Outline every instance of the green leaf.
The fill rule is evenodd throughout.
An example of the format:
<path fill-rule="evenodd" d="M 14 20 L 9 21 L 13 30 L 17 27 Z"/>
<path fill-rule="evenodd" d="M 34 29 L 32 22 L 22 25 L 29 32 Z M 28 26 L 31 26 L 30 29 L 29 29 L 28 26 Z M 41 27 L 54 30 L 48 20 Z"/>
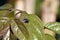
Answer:
<path fill-rule="evenodd" d="M 7 10 L 0 10 L 0 17 L 3 17 L 7 12 Z"/>
<path fill-rule="evenodd" d="M 58 34 L 60 34 L 60 23 L 56 22 L 50 22 L 46 24 L 45 27 L 57 33 Z"/>
<path fill-rule="evenodd" d="M 45 34 L 45 40 L 56 40 L 55 37 L 52 36 L 48 34 Z"/>
<path fill-rule="evenodd" d="M 0 20 L 0 36 L 7 36 L 4 34 L 6 34 L 9 28 L 10 20 L 10 19 L 5 17 L 1 17 Z M 4 39 L 4 38 L 3 37 L 3 39 Z"/>
<path fill-rule="evenodd" d="M 3 17 L 1 18 L 0 19 L 0 35 L 4 35 L 9 28 L 10 20 L 9 18 Z M 3 33 L 3 31 L 4 31 L 4 32 Z"/>
<path fill-rule="evenodd" d="M 13 6 L 12 5 L 8 3 L 2 6 L 0 6 L 0 9 L 9 9 Z"/>
<path fill-rule="evenodd" d="M 9 18 L 13 18 L 14 16 L 14 11 L 9 11 L 4 15 Z"/>
<path fill-rule="evenodd" d="M 0 7 L 0 17 L 3 17 L 9 10 L 7 9 L 9 9 L 13 6 L 9 4 L 6 4 Z"/>
<path fill-rule="evenodd" d="M 17 40 L 17 38 L 11 31 L 10 34 L 10 40 Z"/>
<path fill-rule="evenodd" d="M 3 22 L 0 22 L 0 29 L 1 31 L 3 27 L 1 26 L 3 26 Z"/>
<path fill-rule="evenodd" d="M 28 30 L 30 35 L 31 40 L 45 40 L 44 37 L 44 35 L 42 23 L 39 17 L 38 17 L 34 14 L 28 14 L 25 12 L 23 12 L 20 17 L 20 20 L 25 26 Z"/>
<path fill-rule="evenodd" d="M 28 40 L 29 37 L 29 32 L 28 31 L 22 22 L 18 19 L 16 20 L 15 18 L 15 21 L 18 27 Z"/>
<path fill-rule="evenodd" d="M 25 36 L 24 35 L 21 31 L 20 29 L 14 20 L 12 20 L 11 27 L 12 31 L 16 37 L 20 40 L 26 40 Z M 24 31 L 26 30 L 21 29 Z M 18 22 L 19 22 L 19 21 L 18 20 Z"/>
<path fill-rule="evenodd" d="M 0 28 L 3 28 L 9 25 L 10 21 L 10 19 L 6 17 L 0 17 Z"/>

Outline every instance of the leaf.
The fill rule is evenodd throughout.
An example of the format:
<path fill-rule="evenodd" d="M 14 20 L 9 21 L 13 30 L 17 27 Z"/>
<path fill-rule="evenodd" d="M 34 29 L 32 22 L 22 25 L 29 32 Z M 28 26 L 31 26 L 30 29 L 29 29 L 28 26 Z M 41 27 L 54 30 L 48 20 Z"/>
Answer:
<path fill-rule="evenodd" d="M 3 38 L 3 40 L 9 40 L 10 38 L 10 29 L 8 27 L 8 29 L 4 35 Z"/>
<path fill-rule="evenodd" d="M 20 17 L 20 20 L 25 26 L 28 30 L 30 35 L 31 40 L 45 40 L 44 37 L 44 35 L 42 23 L 40 19 L 40 17 L 39 19 L 36 15 L 32 14 L 28 14 L 25 12 L 23 12 Z"/>
<path fill-rule="evenodd" d="M 4 35 L 7 30 L 9 29 L 10 19 L 5 17 L 1 17 L 3 18 L 0 18 L 0 35 Z"/>
<path fill-rule="evenodd" d="M 1 24 L 0 29 L 0 36 L 3 36 L 3 40 L 7 40 L 5 39 L 9 38 L 7 34 L 8 29 L 9 31 L 10 24 L 10 20 L 11 22 L 10 18 L 4 17 L 0 17 L 0 26 Z"/>
<path fill-rule="evenodd" d="M 1 23 L 0 21 L 0 30 L 2 30 L 3 26 L 2 28 L 3 25 L 2 21 Z"/>
<path fill-rule="evenodd" d="M 48 34 L 45 34 L 45 40 L 56 40 L 55 37 L 52 36 Z"/>
<path fill-rule="evenodd" d="M 10 10 L 12 11 L 9 11 L 4 15 L 9 18 L 13 18 L 14 16 L 14 11 Z"/>
<path fill-rule="evenodd" d="M 1 11 L 0 9 L 0 17 L 3 17 L 7 12 L 7 10 L 3 10 Z"/>
<path fill-rule="evenodd" d="M 29 35 L 28 31 L 22 22 L 18 19 L 16 20 L 15 18 L 15 21 L 18 27 L 28 40 L 29 37 Z"/>
<path fill-rule="evenodd" d="M 9 9 L 13 6 L 9 4 L 6 4 L 0 7 L 0 17 L 3 17 L 9 10 L 7 9 Z"/>
<path fill-rule="evenodd" d="M 50 22 L 46 24 L 45 27 L 57 33 L 58 34 L 60 34 L 60 23 L 56 22 Z"/>
<path fill-rule="evenodd" d="M 12 20 L 11 27 L 12 31 L 16 37 L 20 40 L 26 40 L 25 36 L 23 34 L 19 28 L 18 27 L 18 26 L 14 20 Z M 23 29 L 23 31 L 24 31 L 24 30 Z"/>
<path fill-rule="evenodd" d="M 12 9 L 7 11 L 5 10 L 5 13 L 2 13 L 2 12 L 4 12 L 4 10 L 2 12 L 0 11 L 1 13 L 0 13 L 0 17 L 8 17 L 8 18 L 13 18 L 14 17 L 14 10 Z M 2 14 L 1 14 L 2 13 Z"/>
<path fill-rule="evenodd" d="M 8 3 L 2 6 L 0 6 L 0 9 L 9 9 L 13 6 L 12 5 Z"/>
<path fill-rule="evenodd" d="M 10 40 L 17 40 L 16 36 L 11 32 L 10 35 Z"/>

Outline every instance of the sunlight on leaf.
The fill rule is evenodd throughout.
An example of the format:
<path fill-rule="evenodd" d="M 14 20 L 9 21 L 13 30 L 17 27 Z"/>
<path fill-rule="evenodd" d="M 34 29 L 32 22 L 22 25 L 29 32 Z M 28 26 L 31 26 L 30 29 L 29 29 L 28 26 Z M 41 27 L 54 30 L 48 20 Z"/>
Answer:
<path fill-rule="evenodd" d="M 40 19 L 41 18 L 39 18 L 34 14 L 28 14 L 25 12 L 23 12 L 20 17 L 20 20 L 25 26 L 29 31 L 31 39 L 32 40 L 44 40 L 43 37 L 44 39 L 44 34 L 43 30 L 42 23 Z M 34 35 L 34 36 L 33 37 L 33 35 Z"/>
<path fill-rule="evenodd" d="M 45 27 L 59 34 L 60 34 L 60 23 L 58 22 L 50 22 L 46 24 Z"/>
<path fill-rule="evenodd" d="M 26 40 L 25 36 L 23 34 L 19 28 L 18 27 L 14 20 L 12 20 L 11 27 L 12 30 L 15 36 L 20 40 Z M 24 31 L 24 30 L 23 29 L 23 31 Z"/>

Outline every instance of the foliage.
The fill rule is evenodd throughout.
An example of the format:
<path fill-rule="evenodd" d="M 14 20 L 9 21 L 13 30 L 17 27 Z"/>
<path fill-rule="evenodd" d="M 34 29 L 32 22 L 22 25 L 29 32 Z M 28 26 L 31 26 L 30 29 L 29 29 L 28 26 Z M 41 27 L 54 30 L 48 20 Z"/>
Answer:
<path fill-rule="evenodd" d="M 0 16 L 1 14 L 0 19 L 0 36 L 4 38 L 3 39 L 5 38 L 2 36 L 8 36 L 6 34 L 9 29 L 10 29 L 10 40 L 17 40 L 17 39 L 21 40 L 56 40 L 55 37 L 49 34 L 45 34 L 44 32 L 44 28 L 46 28 L 53 31 L 58 34 L 60 34 L 60 23 L 56 22 L 51 22 L 47 23 L 44 27 L 42 21 L 40 19 L 37 15 L 33 14 L 28 14 L 27 12 L 19 10 L 12 8 L 11 10 L 10 8 L 6 10 L 6 9 L 1 10 L 0 11 Z M 20 17 L 17 18 L 16 16 L 20 13 L 21 13 Z M 15 14 L 14 15 L 14 11 L 20 11 L 18 12 Z M 4 10 L 6 11 L 4 12 L 3 10 Z M 5 39 L 7 40 L 7 38 Z M 1 13 L 1 11 L 2 11 L 2 12 Z M 0 39 L 1 39 L 1 38 L 0 37 Z M 15 38 L 16 38 L 16 39 L 15 39 Z"/>

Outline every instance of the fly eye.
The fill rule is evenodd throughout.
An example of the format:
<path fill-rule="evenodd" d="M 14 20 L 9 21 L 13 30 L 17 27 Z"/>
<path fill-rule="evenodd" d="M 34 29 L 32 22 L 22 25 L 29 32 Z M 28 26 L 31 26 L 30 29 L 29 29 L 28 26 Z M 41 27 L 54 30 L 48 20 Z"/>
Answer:
<path fill-rule="evenodd" d="M 28 23 L 29 21 L 29 20 L 25 18 L 23 21 L 24 23 Z"/>

